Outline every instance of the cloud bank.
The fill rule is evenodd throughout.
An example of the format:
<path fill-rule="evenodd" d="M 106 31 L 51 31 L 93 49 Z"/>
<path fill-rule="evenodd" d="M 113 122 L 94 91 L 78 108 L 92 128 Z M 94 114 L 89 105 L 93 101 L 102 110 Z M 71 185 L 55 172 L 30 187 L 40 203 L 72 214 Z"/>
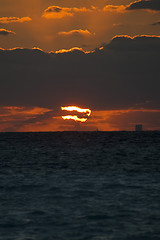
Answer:
<path fill-rule="evenodd" d="M 160 86 L 159 58 L 160 46 L 160 36 L 117 36 L 112 39 L 110 43 L 96 49 L 92 52 L 86 52 L 81 48 L 76 47 L 68 50 L 62 50 L 55 52 L 46 53 L 39 49 L 29 49 L 19 48 L 7 50 L 0 49 L 0 72 L 1 76 L 0 81 L 0 120 L 1 124 L 0 131 L 34 131 L 67 130 L 95 130 L 97 126 L 100 130 L 115 130 L 124 129 L 133 130 L 135 124 L 141 123 L 149 129 L 156 129 L 159 127 L 160 101 L 160 96 L 159 92 Z M 91 109 L 93 113 L 90 119 L 82 126 L 73 124 L 73 120 L 65 121 L 61 118 L 60 106 L 72 105 Z"/>
<path fill-rule="evenodd" d="M 38 49 L 24 49 L 0 50 L 0 59 L 1 63 L 0 70 L 1 75 L 0 88 L 0 99 L 1 105 L 9 105 L 36 106 L 48 108 L 58 108 L 64 105 L 75 105 L 84 106 L 98 110 L 123 109 L 134 106 L 140 102 L 150 101 L 150 108 L 160 108 L 160 97 L 159 93 L 160 85 L 159 59 L 160 43 L 160 37 L 154 36 L 138 36 L 134 37 L 124 36 L 116 36 L 110 43 L 103 46 L 103 48 L 98 48 L 93 52 L 87 53 L 80 48 L 75 48 L 68 50 L 61 50 L 55 53 L 46 53 Z"/>

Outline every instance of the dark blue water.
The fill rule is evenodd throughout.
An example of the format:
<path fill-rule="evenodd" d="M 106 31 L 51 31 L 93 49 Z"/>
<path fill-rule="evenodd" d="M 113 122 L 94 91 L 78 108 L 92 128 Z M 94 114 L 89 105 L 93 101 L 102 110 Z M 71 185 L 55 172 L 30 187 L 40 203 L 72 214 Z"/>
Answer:
<path fill-rule="evenodd" d="M 63 132 L 61 133 L 0 133 L 0 240 L 122 240 L 160 240 L 160 132 Z"/>

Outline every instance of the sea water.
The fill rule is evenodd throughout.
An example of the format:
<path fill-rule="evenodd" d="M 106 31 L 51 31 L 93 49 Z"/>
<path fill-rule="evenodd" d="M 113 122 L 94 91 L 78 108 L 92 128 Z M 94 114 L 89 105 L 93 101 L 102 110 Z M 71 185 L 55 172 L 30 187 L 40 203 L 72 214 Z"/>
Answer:
<path fill-rule="evenodd" d="M 160 240 L 160 132 L 52 132 L 50 133 L 0 133 L 0 240 L 122 240 Z"/>

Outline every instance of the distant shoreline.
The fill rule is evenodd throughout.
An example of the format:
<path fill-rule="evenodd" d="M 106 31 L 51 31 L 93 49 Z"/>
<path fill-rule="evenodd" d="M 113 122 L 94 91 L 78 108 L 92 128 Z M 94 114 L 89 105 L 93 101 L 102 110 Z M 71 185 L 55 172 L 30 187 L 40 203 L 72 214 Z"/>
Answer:
<path fill-rule="evenodd" d="M 24 131 L 19 132 L 21 131 L 17 132 L 16 131 L 14 132 L 15 131 L 9 132 L 0 132 L 0 134 L 9 133 L 9 134 L 12 133 L 22 134 L 25 133 L 108 133 L 106 132 L 111 133 L 113 132 L 114 133 L 131 132 L 130 133 L 134 132 L 136 133 L 155 132 L 160 132 L 160 130 L 145 130 L 141 131 L 129 130 L 111 131 L 106 131 L 96 130 L 94 131 L 36 131 L 24 132 L 26 131 L 22 132 Z"/>

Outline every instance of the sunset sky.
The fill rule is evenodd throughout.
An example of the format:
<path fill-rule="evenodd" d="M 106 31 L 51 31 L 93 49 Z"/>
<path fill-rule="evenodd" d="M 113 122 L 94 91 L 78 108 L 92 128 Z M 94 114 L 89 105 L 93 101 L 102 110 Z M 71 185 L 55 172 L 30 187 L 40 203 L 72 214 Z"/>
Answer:
<path fill-rule="evenodd" d="M 0 81 L 0 131 L 39 131 L 94 130 L 98 129 L 105 131 L 134 130 L 135 124 L 143 124 L 144 130 L 160 130 L 160 72 L 159 68 L 160 62 L 160 0 L 141 0 L 137 1 L 127 0 L 43 0 L 0 0 L 0 70 L 1 74 Z M 88 119 L 83 122 L 71 120 L 66 120 L 61 117 L 64 113 L 60 107 L 64 106 L 76 106 L 93 111 L 90 116 L 76 111 L 66 114 Z"/>

